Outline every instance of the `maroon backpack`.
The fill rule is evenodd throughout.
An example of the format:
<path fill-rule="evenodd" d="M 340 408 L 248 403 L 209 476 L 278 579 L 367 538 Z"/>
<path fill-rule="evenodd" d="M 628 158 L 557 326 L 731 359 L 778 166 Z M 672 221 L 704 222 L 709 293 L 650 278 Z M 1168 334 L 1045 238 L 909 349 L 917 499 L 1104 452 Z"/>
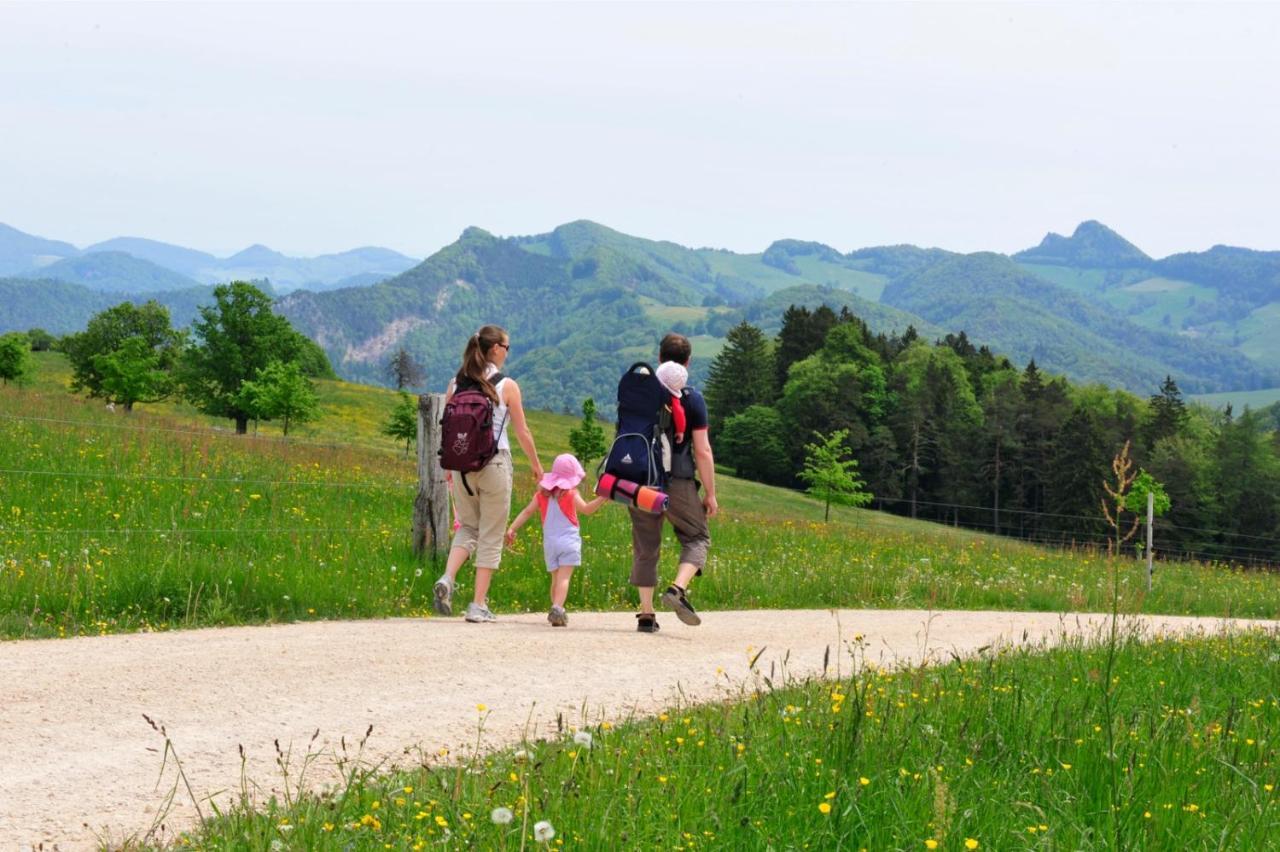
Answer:
<path fill-rule="evenodd" d="M 443 469 L 461 473 L 462 483 L 468 494 L 473 494 L 466 480 L 466 473 L 480 470 L 497 454 L 498 446 L 493 426 L 494 404 L 478 383 L 459 375 L 455 383 L 455 392 L 444 408 L 441 424 L 440 464 Z M 504 377 L 500 372 L 488 378 L 495 387 Z"/>

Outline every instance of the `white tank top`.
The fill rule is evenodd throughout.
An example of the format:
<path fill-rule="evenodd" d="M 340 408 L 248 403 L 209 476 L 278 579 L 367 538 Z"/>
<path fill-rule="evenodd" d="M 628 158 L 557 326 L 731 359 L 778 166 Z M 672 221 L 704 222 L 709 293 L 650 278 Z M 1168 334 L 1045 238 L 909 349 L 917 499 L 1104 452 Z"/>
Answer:
<path fill-rule="evenodd" d="M 504 376 L 495 386 L 499 401 L 494 408 L 494 420 L 493 425 L 494 435 L 498 449 L 510 451 L 510 446 L 507 429 L 509 422 L 509 409 L 503 397 L 503 392 L 508 378 Z M 494 365 L 490 364 L 486 372 L 486 376 L 491 376 L 499 371 Z"/>

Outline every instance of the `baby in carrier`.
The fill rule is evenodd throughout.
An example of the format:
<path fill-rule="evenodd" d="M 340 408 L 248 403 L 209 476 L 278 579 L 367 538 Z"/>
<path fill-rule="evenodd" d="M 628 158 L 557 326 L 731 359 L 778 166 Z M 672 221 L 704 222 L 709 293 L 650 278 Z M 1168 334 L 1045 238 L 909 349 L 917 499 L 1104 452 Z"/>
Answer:
<path fill-rule="evenodd" d="M 687 424 L 686 416 L 681 400 L 682 392 L 688 381 L 688 373 L 685 367 L 673 361 L 669 361 L 661 363 L 656 370 L 655 375 L 666 390 L 672 395 L 671 402 L 671 411 L 676 443 L 680 444 L 684 442 Z"/>

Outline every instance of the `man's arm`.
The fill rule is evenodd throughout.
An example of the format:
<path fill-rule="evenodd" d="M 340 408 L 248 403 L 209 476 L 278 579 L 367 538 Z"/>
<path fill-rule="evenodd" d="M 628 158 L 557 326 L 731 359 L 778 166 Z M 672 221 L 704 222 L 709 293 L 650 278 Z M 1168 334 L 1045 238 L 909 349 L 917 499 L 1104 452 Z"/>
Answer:
<path fill-rule="evenodd" d="M 716 497 L 714 462 L 712 448 L 709 441 L 708 430 L 704 428 L 698 428 L 692 434 L 693 444 L 692 448 L 696 470 L 704 491 L 702 501 L 708 517 L 714 517 L 718 512 L 718 505 Z"/>

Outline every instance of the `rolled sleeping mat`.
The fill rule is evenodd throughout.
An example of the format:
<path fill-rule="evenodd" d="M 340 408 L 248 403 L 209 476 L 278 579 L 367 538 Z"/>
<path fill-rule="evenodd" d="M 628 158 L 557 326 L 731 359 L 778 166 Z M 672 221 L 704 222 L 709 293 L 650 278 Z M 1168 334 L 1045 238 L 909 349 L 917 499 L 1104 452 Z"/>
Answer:
<path fill-rule="evenodd" d="M 666 511 L 669 500 L 668 495 L 658 489 L 619 478 L 612 474 L 606 473 L 600 476 L 595 489 L 596 495 L 655 514 L 660 514 Z"/>

